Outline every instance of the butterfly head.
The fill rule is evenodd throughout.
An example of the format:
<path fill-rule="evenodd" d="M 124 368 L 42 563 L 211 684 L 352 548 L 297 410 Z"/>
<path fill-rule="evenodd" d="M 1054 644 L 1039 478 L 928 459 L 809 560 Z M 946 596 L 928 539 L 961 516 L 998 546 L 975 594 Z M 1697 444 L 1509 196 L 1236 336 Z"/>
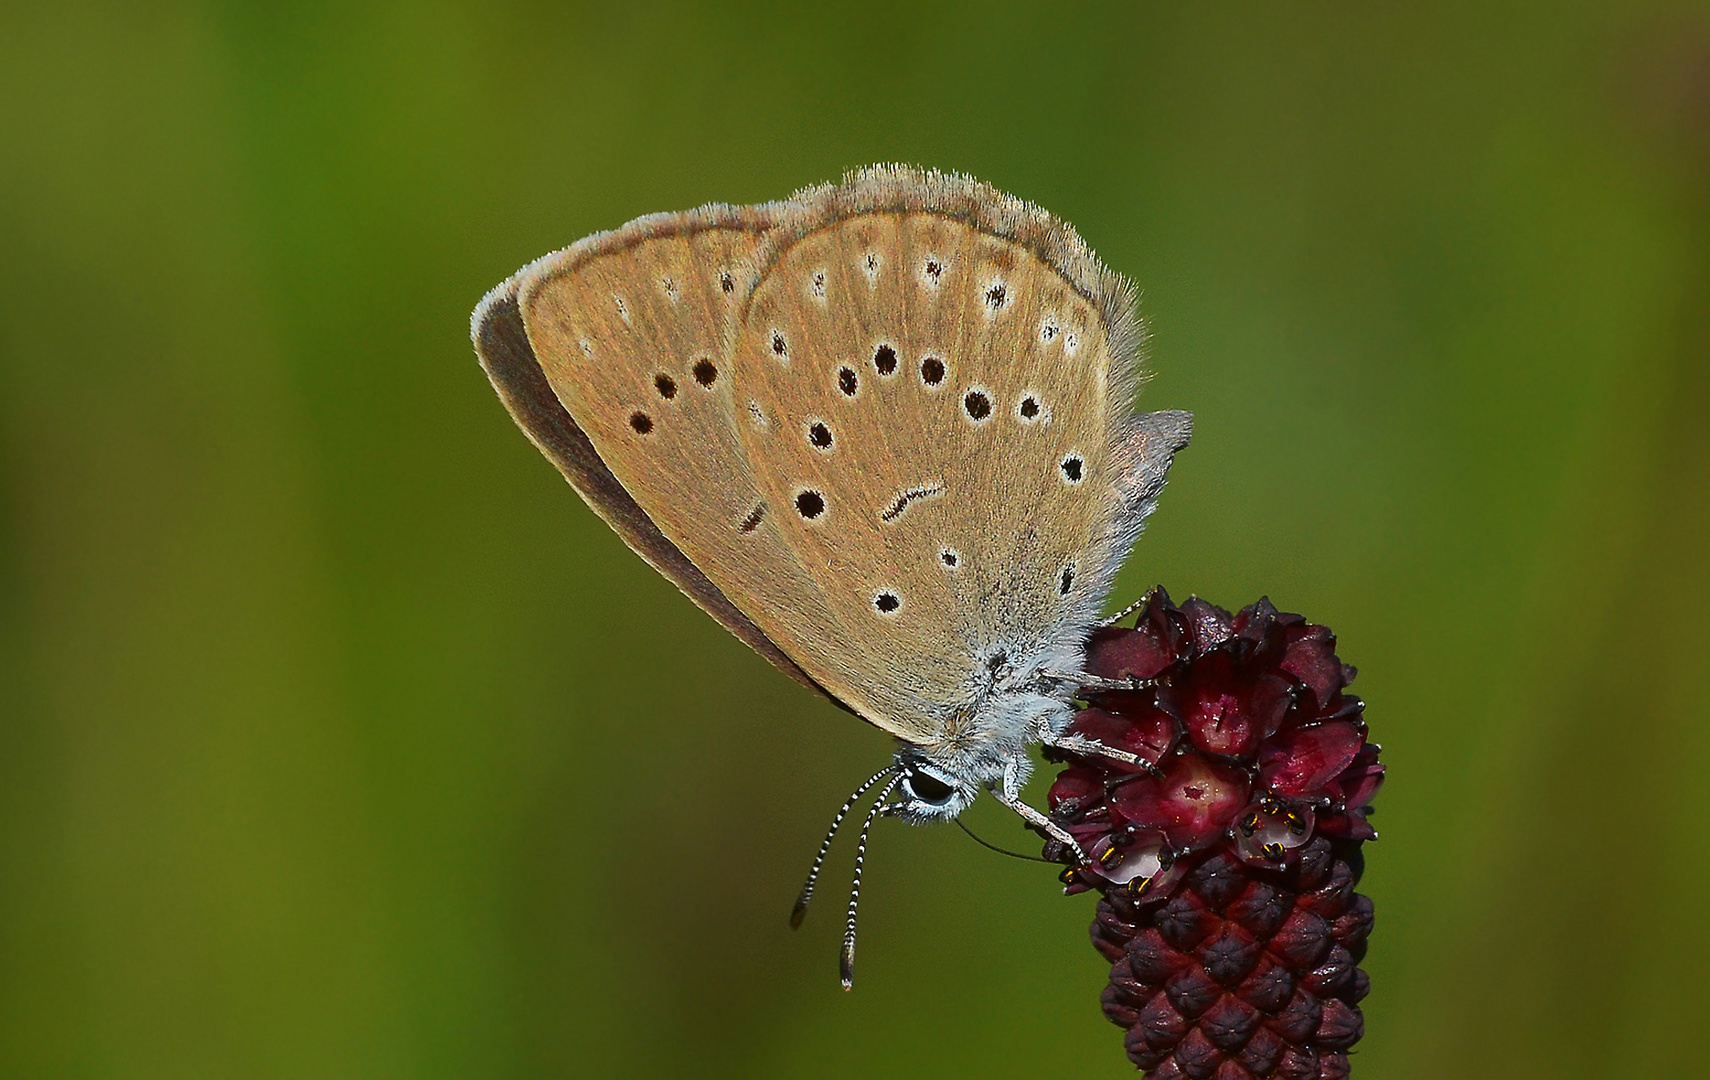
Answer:
<path fill-rule="evenodd" d="M 971 804 L 977 796 L 980 785 L 973 780 L 931 760 L 923 750 L 913 745 L 906 745 L 896 753 L 895 764 L 900 781 L 897 788 L 898 800 L 889 811 L 890 815 L 912 824 L 922 824 L 953 819 Z"/>
<path fill-rule="evenodd" d="M 1059 700 L 1032 693 L 1007 692 L 988 695 L 973 712 L 968 723 L 955 725 L 955 732 L 929 745 L 904 742 L 895 754 L 893 766 L 898 777 L 898 800 L 886 813 L 912 824 L 925 824 L 953 820 L 973 802 L 983 788 L 1011 800 L 1032 774 L 1028 747 L 1045 727 L 1058 727 L 1072 712 Z"/>

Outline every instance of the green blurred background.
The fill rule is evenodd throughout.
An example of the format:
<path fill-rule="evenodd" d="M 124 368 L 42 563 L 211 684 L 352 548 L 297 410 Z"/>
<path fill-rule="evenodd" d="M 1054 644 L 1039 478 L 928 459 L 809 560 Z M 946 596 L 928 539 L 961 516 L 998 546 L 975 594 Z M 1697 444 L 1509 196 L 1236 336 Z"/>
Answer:
<path fill-rule="evenodd" d="M 1200 5 L 704 5 L 13 3 L 0 32 L 0 1074 L 22 1077 L 1127 1076 L 1097 1000 L 1105 968 L 1086 943 L 1089 899 L 1061 899 L 1049 868 L 991 857 L 956 831 L 880 823 L 869 862 L 858 991 L 838 990 L 834 962 L 847 848 L 834 857 L 822 908 L 794 935 L 784 919 L 813 847 L 841 795 L 885 759 L 888 743 L 773 672 L 627 552 L 515 430 L 474 364 L 465 320 L 482 292 L 532 257 L 644 212 L 769 199 L 877 159 L 963 169 L 1054 210 L 1145 289 L 1156 372 L 1146 404 L 1196 411 L 1197 435 L 1121 584 L 1125 597 L 1156 581 L 1236 607 L 1262 594 L 1336 628 L 1391 770 L 1365 886 L 1378 902 L 1361 1078 L 1701 1076 L 1710 705 L 1710 9 L 1666 4 Z M 1026 846 L 1012 818 L 987 804 L 971 817 L 993 839 Z"/>

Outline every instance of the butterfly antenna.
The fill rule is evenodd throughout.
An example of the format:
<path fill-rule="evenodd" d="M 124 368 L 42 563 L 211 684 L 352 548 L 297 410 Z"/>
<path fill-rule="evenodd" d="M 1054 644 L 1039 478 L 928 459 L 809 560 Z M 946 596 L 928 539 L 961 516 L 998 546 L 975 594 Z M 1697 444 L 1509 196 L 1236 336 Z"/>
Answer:
<path fill-rule="evenodd" d="M 978 836 L 959 818 L 954 818 L 955 823 L 978 844 L 997 853 L 1022 860 L 1050 863 L 1054 861 L 1042 857 L 1013 851 L 998 846 L 986 841 Z"/>
<path fill-rule="evenodd" d="M 799 928 L 805 917 L 806 910 L 813 896 L 819 875 L 830 847 L 842 823 L 855 803 L 879 781 L 894 772 L 896 766 L 890 766 L 876 773 L 857 788 L 836 813 L 813 861 L 809 874 L 792 910 L 789 921 L 792 928 Z"/>
<path fill-rule="evenodd" d="M 871 827 L 876 819 L 886 808 L 886 799 L 900 781 L 900 775 L 893 775 L 867 813 L 858 840 L 855 859 L 853 883 L 848 908 L 846 926 L 840 957 L 840 975 L 843 988 L 847 991 L 852 989 L 854 953 L 856 940 L 857 913 L 866 847 Z"/>

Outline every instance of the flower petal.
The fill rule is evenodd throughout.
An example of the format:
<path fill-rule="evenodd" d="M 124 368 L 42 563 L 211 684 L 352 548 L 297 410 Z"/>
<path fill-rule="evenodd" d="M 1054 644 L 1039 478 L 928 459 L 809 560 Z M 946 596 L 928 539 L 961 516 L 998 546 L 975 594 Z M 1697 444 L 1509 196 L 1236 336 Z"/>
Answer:
<path fill-rule="evenodd" d="M 1332 786 L 1337 789 L 1339 801 L 1352 808 L 1356 809 L 1367 806 L 1383 782 L 1385 769 L 1378 759 L 1378 748 L 1368 742 L 1355 757 L 1353 761 L 1334 781 Z"/>
<path fill-rule="evenodd" d="M 1117 810 L 1126 818 L 1141 825 L 1163 829 L 1173 847 L 1195 849 L 1217 838 L 1229 829 L 1249 798 L 1250 783 L 1244 771 L 1193 753 L 1182 753 L 1167 765 L 1162 778 L 1141 777 L 1116 787 L 1112 797 Z"/>
<path fill-rule="evenodd" d="M 1091 673 L 1114 679 L 1152 679 L 1177 660 L 1175 649 L 1152 633 L 1115 627 L 1095 631 L 1088 649 L 1087 670 Z"/>
<path fill-rule="evenodd" d="M 1280 794 L 1298 797 L 1316 793 L 1351 764 L 1364 744 L 1365 736 L 1362 727 L 1350 722 L 1338 721 L 1296 729 L 1280 734 L 1267 742 L 1261 753 L 1261 783 Z"/>
<path fill-rule="evenodd" d="M 1208 652 L 1230 638 L 1234 634 L 1233 617 L 1227 611 L 1196 597 L 1192 597 L 1182 605 L 1180 610 L 1186 618 L 1194 649 L 1200 653 Z"/>
<path fill-rule="evenodd" d="M 1196 661 L 1189 680 L 1177 688 L 1183 722 L 1194 745 L 1206 752 L 1233 758 L 1247 758 L 1256 753 L 1261 740 L 1277 731 L 1290 704 L 1289 683 L 1273 673 L 1254 680 L 1239 679 L 1233 656 L 1221 650 Z"/>
<path fill-rule="evenodd" d="M 1335 653 L 1336 640 L 1327 627 L 1315 625 L 1294 628 L 1289 634 L 1289 642 L 1281 667 L 1307 685 L 1313 692 L 1319 705 L 1327 705 L 1344 686 L 1343 668 Z"/>
<path fill-rule="evenodd" d="M 1053 810 L 1065 802 L 1084 799 L 1102 792 L 1103 786 L 1099 770 L 1089 765 L 1073 765 L 1060 773 L 1047 794 L 1047 805 Z"/>
<path fill-rule="evenodd" d="M 1149 764 L 1156 765 L 1173 746 L 1176 736 L 1176 725 L 1172 719 L 1155 709 L 1148 708 L 1133 714 L 1120 715 L 1097 708 L 1089 708 L 1078 713 L 1070 729 L 1072 733 L 1096 740 L 1106 746 L 1132 753 Z M 1100 759 L 1108 762 L 1112 769 L 1125 772 L 1143 771 L 1139 767 L 1109 759 Z"/>

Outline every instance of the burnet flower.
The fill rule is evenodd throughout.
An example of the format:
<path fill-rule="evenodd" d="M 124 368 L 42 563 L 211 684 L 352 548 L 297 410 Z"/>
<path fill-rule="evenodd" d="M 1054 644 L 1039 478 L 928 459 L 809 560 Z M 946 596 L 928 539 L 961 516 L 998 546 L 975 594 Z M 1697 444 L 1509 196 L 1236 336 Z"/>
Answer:
<path fill-rule="evenodd" d="M 1158 588 L 1143 602 L 1133 627 L 1112 626 L 1096 632 L 1086 670 L 1108 681 L 1086 692 L 1071 732 L 1136 758 L 1132 764 L 1101 754 L 1062 754 L 1067 765 L 1048 794 L 1051 812 L 1093 861 L 1064 870 L 1065 892 L 1101 891 L 1092 933 L 1094 946 L 1113 964 L 1103 1000 L 1105 1015 L 1126 1030 L 1127 1055 L 1150 1077 L 1225 1080 L 1334 1078 L 1348 1076 L 1347 1051 L 1364 1033 L 1359 1004 L 1370 984 L 1359 967 L 1373 919 L 1370 900 L 1356 893 L 1362 841 L 1376 838 L 1366 814 L 1384 775 L 1376 744 L 1368 743 L 1362 701 L 1344 691 L 1356 673 L 1338 660 L 1331 631 L 1260 601 L 1234 614 L 1195 598 L 1178 607 Z M 1047 842 L 1046 857 L 1074 863 L 1062 844 Z"/>

